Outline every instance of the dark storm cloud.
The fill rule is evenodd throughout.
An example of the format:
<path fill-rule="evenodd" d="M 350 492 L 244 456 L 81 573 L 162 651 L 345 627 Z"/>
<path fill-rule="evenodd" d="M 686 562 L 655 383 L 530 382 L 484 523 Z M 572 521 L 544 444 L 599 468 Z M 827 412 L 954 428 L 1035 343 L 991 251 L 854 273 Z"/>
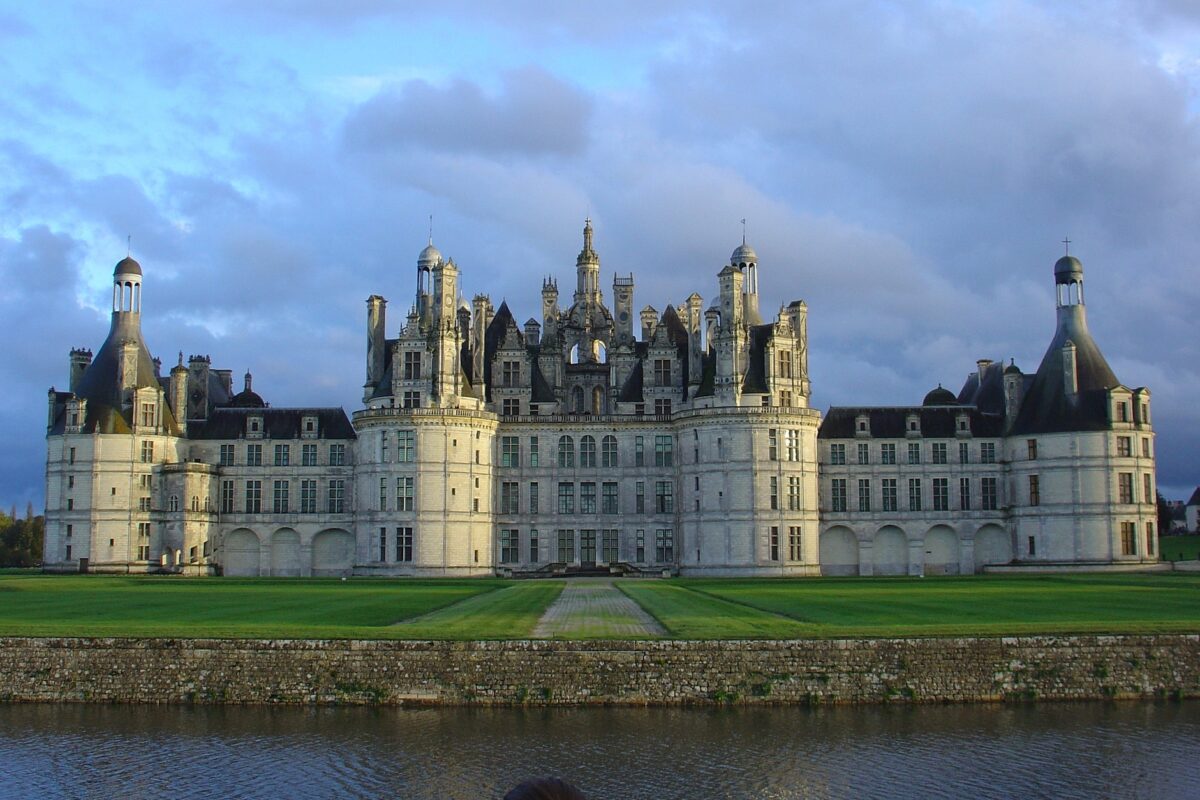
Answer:
<path fill-rule="evenodd" d="M 501 90 L 491 97 L 478 85 L 458 78 L 445 86 L 436 86 L 418 79 L 384 89 L 352 113 L 347 121 L 345 135 L 350 148 L 380 150 L 413 145 L 436 151 L 527 155 L 552 154 L 561 156 L 578 154 L 585 148 L 591 103 L 581 91 L 539 68 L 529 68 L 505 74 Z"/>

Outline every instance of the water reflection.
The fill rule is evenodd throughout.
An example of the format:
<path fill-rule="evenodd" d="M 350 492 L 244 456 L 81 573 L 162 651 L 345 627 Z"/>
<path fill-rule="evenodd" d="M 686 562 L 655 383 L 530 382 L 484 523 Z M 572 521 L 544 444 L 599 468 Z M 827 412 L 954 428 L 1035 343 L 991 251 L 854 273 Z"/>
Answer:
<path fill-rule="evenodd" d="M 560 774 L 579 784 L 592 798 L 1026 798 L 1175 798 L 1194 797 L 1200 781 L 1200 704 L 1076 704 L 1008 707 L 978 706 L 809 709 L 785 708 L 701 710 L 665 709 L 496 710 L 478 709 L 308 709 L 81 706 L 0 706 L 0 796 L 28 798 L 366 798 L 494 798 L 522 779 L 537 774 Z"/>

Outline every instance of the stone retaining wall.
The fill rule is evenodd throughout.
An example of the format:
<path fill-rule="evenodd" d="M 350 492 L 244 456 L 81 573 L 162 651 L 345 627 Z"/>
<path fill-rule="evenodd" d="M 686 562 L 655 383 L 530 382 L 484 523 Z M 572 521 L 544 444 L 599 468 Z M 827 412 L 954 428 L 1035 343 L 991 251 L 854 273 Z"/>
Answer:
<path fill-rule="evenodd" d="M 803 641 L 546 641 L 446 642 L 61 638 L 0 638 L 0 702 L 39 702 L 362 704 L 474 704 L 499 705 L 946 702 L 1200 697 L 1200 635 L 1147 635 Z"/>

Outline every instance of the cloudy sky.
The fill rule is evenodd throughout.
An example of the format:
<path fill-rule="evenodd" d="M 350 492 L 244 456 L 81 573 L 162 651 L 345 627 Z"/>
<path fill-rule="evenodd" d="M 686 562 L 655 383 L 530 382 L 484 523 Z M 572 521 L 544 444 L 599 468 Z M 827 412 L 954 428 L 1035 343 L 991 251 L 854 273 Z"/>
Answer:
<path fill-rule="evenodd" d="M 1012 1 L 662 2 L 548 3 L 391 3 L 375 0 L 30 3 L 0 0 L 0 309 L 6 330 L 0 372 L 9 400 L 0 407 L 0 503 L 42 502 L 46 389 L 66 386 L 69 348 L 99 346 L 107 331 L 112 266 L 131 248 L 146 272 L 143 328 L 150 349 L 170 367 L 178 352 L 211 354 L 214 365 L 255 374 L 255 388 L 274 406 L 325 404 L 357 408 L 365 372 L 365 297 L 376 292 L 390 299 L 389 335 L 394 335 L 414 292 L 415 261 L 433 215 L 435 243 L 461 265 L 463 292 L 507 300 L 520 321 L 538 313 L 540 278 L 552 274 L 569 290 L 584 217 L 593 217 L 606 287 L 615 272 L 637 274 L 636 304 L 663 308 L 696 290 L 708 300 L 745 220 L 759 258 L 764 310 L 799 297 L 809 302 L 813 404 L 915 404 L 938 382 L 957 390 L 977 358 L 1010 359 L 1034 371 L 1054 330 L 1052 267 L 1067 235 L 1085 266 L 1091 329 L 1121 381 L 1153 389 L 1161 488 L 1179 498 L 1200 481 L 1200 128 L 1200 12 L 1191 0 L 1113 0 L 1080 5 Z"/>

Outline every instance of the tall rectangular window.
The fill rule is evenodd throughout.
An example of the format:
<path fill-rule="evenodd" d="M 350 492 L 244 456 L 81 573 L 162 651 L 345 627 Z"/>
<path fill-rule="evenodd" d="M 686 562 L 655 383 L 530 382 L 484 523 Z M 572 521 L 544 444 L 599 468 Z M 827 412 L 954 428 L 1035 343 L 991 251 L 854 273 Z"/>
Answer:
<path fill-rule="evenodd" d="M 388 505 L 388 481 L 386 477 L 380 477 L 379 482 L 379 490 L 378 505 L 377 507 L 379 511 L 387 511 Z"/>
<path fill-rule="evenodd" d="M 780 539 L 778 526 L 771 526 L 769 530 L 769 559 L 772 561 L 780 561 Z"/>
<path fill-rule="evenodd" d="M 922 499 L 921 480 L 917 478 L 910 478 L 908 481 L 908 509 L 911 511 L 918 511 L 922 509 Z"/>
<path fill-rule="evenodd" d="M 921 460 L 920 442 L 908 442 L 908 464 L 919 464 Z"/>
<path fill-rule="evenodd" d="M 671 361 L 668 359 L 656 359 L 654 362 L 654 374 L 655 386 L 664 387 L 671 385 Z"/>
<path fill-rule="evenodd" d="M 147 440 L 141 442 L 141 462 L 146 463 L 151 463 L 154 459 L 154 442 Z"/>
<path fill-rule="evenodd" d="M 290 466 L 290 447 L 286 444 L 276 444 L 274 447 L 274 466 Z"/>
<path fill-rule="evenodd" d="M 502 529 L 500 533 L 500 559 L 501 563 L 517 563 L 519 560 L 519 531 L 516 529 Z"/>
<path fill-rule="evenodd" d="M 868 444 L 864 442 L 857 444 L 857 460 L 859 464 L 866 464 L 870 463 L 869 452 L 870 449 Z"/>
<path fill-rule="evenodd" d="M 285 480 L 275 480 L 273 483 L 273 513 L 280 514 L 287 513 L 289 509 L 289 481 Z"/>
<path fill-rule="evenodd" d="M 794 562 L 803 560 L 802 547 L 802 528 L 799 526 L 789 526 L 789 560 Z"/>
<path fill-rule="evenodd" d="M 655 466 L 660 467 L 665 467 L 673 466 L 673 437 L 669 435 L 657 435 L 655 438 Z"/>
<path fill-rule="evenodd" d="M 661 514 L 674 513 L 673 488 L 673 481 L 656 481 L 655 486 L 656 513 Z"/>
<path fill-rule="evenodd" d="M 1121 549 L 1122 555 L 1131 556 L 1136 554 L 1135 547 L 1136 530 L 1135 523 L 1131 521 L 1124 521 L 1120 523 L 1121 543 Z"/>
<path fill-rule="evenodd" d="M 406 463 L 415 461 L 415 430 L 398 430 L 396 433 L 397 446 L 396 461 L 402 463 Z"/>
<path fill-rule="evenodd" d="M 570 482 L 560 482 L 558 485 L 558 514 L 571 514 L 575 513 L 575 493 L 574 484 Z"/>
<path fill-rule="evenodd" d="M 337 514 L 344 513 L 344 504 L 345 482 L 343 479 L 331 479 L 328 484 L 327 509 L 328 513 L 333 513 Z"/>
<path fill-rule="evenodd" d="M 515 513 L 520 513 L 520 499 L 521 485 L 515 481 L 504 481 L 500 486 L 500 513 L 504 513 L 504 515 L 515 515 Z"/>
<path fill-rule="evenodd" d="M 931 446 L 931 459 L 933 464 L 944 464 L 948 463 L 947 443 L 943 442 L 934 442 Z"/>
<path fill-rule="evenodd" d="M 536 563 L 540 561 L 540 546 L 539 533 L 537 529 L 531 529 L 529 535 L 529 563 Z"/>
<path fill-rule="evenodd" d="M 644 466 L 644 437 L 639 435 L 635 437 L 635 466 Z"/>
<path fill-rule="evenodd" d="M 785 350 L 780 350 L 777 355 L 778 357 L 778 378 L 791 379 L 793 373 L 792 368 L 793 364 L 791 351 Z"/>
<path fill-rule="evenodd" d="M 779 492 L 778 476 L 771 476 L 769 480 L 770 494 L 770 506 L 771 510 L 778 510 L 779 506 L 779 502 L 778 498 Z"/>
<path fill-rule="evenodd" d="M 520 456 L 519 437 L 515 436 L 503 436 L 501 439 L 501 467 L 507 467 L 511 468 L 520 466 Z"/>
<path fill-rule="evenodd" d="M 1122 472 L 1118 474 L 1119 502 L 1123 504 L 1133 503 L 1133 473 Z"/>
<path fill-rule="evenodd" d="M 845 444 L 836 443 L 830 445 L 830 463 L 833 465 L 844 465 L 846 462 L 846 457 Z"/>
<path fill-rule="evenodd" d="M 1141 446 L 1142 456 L 1145 458 L 1151 458 L 1150 438 L 1141 438 Z"/>
<path fill-rule="evenodd" d="M 831 510 L 835 512 L 842 512 L 846 511 L 846 479 L 842 478 L 836 478 L 831 480 Z"/>
<path fill-rule="evenodd" d="M 614 563 L 619 560 L 618 545 L 618 530 L 614 529 L 606 529 L 601 531 L 601 560 L 607 563 Z"/>
<path fill-rule="evenodd" d="M 1040 505 L 1040 481 L 1038 475 L 1028 475 L 1029 505 L 1034 506 Z"/>
<path fill-rule="evenodd" d="M 300 513 L 316 513 L 317 497 L 317 481 L 314 479 L 306 479 L 301 481 Z"/>
<path fill-rule="evenodd" d="M 614 515 L 619 513 L 618 482 L 604 482 L 602 486 L 602 498 L 601 513 Z"/>
<path fill-rule="evenodd" d="M 154 403 L 141 403 L 141 417 L 140 422 L 141 426 L 153 426 L 155 422 L 154 416 L 155 418 Z"/>
<path fill-rule="evenodd" d="M 411 511 L 415 510 L 415 477 L 411 476 L 396 477 L 396 511 Z"/>
<path fill-rule="evenodd" d="M 379 561 L 386 562 L 387 558 L 387 527 L 380 527 L 379 532 L 378 547 Z"/>
<path fill-rule="evenodd" d="M 1119 457 L 1132 457 L 1132 438 L 1128 436 L 1117 436 L 1117 453 Z"/>
<path fill-rule="evenodd" d="M 880 460 L 882 464 L 888 465 L 892 465 L 896 464 L 896 447 L 895 443 L 882 443 L 880 446 Z"/>
<path fill-rule="evenodd" d="M 797 511 L 801 509 L 801 480 L 799 476 L 788 476 L 788 509 L 792 511 Z"/>
<path fill-rule="evenodd" d="M 778 460 L 778 430 L 773 428 L 768 430 L 768 460 Z"/>
<path fill-rule="evenodd" d="M 261 480 L 247 480 L 245 486 L 245 513 L 261 513 Z"/>
<path fill-rule="evenodd" d="M 219 452 L 219 464 L 224 466 L 233 465 L 234 463 L 234 458 L 235 446 L 232 444 L 221 444 Z"/>
<path fill-rule="evenodd" d="M 932 487 L 933 491 L 933 509 L 936 511 L 949 511 L 949 493 L 948 484 L 949 482 L 947 478 L 934 478 Z"/>
<path fill-rule="evenodd" d="M 1155 524 L 1151 521 L 1147 521 L 1145 524 L 1145 533 L 1146 553 L 1151 556 L 1155 555 Z"/>
<path fill-rule="evenodd" d="M 247 457 L 246 462 L 247 466 L 262 466 L 262 444 L 247 444 Z"/>
<path fill-rule="evenodd" d="M 637 563 L 645 563 L 645 533 L 644 529 L 639 529 L 636 531 L 635 542 L 635 559 Z"/>
<path fill-rule="evenodd" d="M 980 442 L 980 463 L 996 463 L 995 442 Z"/>
<path fill-rule="evenodd" d="M 1035 439 L 1027 439 L 1026 443 L 1027 447 L 1027 460 L 1036 460 L 1038 456 L 1038 441 Z"/>
<path fill-rule="evenodd" d="M 635 496 L 635 513 L 641 514 L 645 513 L 645 483 L 641 481 L 637 481 L 635 487 L 636 491 Z"/>
<path fill-rule="evenodd" d="M 960 510 L 970 510 L 971 506 L 971 502 L 970 479 L 964 477 L 959 480 Z"/>
<path fill-rule="evenodd" d="M 574 439 L 570 436 L 565 435 L 559 437 L 558 444 L 558 466 L 561 468 L 574 468 Z"/>
<path fill-rule="evenodd" d="M 615 468 L 619 466 L 618 457 L 617 438 L 612 435 L 605 435 L 602 440 L 602 455 L 601 466 L 605 468 Z"/>
<path fill-rule="evenodd" d="M 997 510 L 998 503 L 997 488 L 997 478 L 993 477 L 985 477 L 980 480 L 981 506 L 982 510 Z"/>
<path fill-rule="evenodd" d="M 345 445 L 341 443 L 329 445 L 329 466 L 345 466 Z"/>
<path fill-rule="evenodd" d="M 317 465 L 317 444 L 304 444 L 302 447 L 302 466 L 308 467 Z"/>
<path fill-rule="evenodd" d="M 871 488 L 869 479 L 858 479 L 858 510 L 864 512 L 871 512 Z"/>
<path fill-rule="evenodd" d="M 672 530 L 668 529 L 658 529 L 656 532 L 656 560 L 660 563 L 670 563 L 674 561 L 673 538 Z"/>
<path fill-rule="evenodd" d="M 538 467 L 540 458 L 539 453 L 539 438 L 536 436 L 532 436 L 529 441 L 529 465 L 532 467 Z"/>
<path fill-rule="evenodd" d="M 507 360 L 502 362 L 501 379 L 501 386 L 506 387 L 520 387 L 521 379 L 520 361 Z"/>
<path fill-rule="evenodd" d="M 798 462 L 800 459 L 800 438 L 798 429 L 788 429 L 786 432 L 787 454 L 787 460 L 791 462 Z"/>
<path fill-rule="evenodd" d="M 407 351 L 404 353 L 403 376 L 403 380 L 419 380 L 421 377 L 421 352 Z"/>
<path fill-rule="evenodd" d="M 559 562 L 570 563 L 575 560 L 574 550 L 575 552 L 574 529 L 559 529 L 557 532 L 557 557 Z"/>
<path fill-rule="evenodd" d="M 959 442 L 958 445 L 959 463 L 964 464 L 969 463 L 969 446 L 967 442 Z"/>
<path fill-rule="evenodd" d="M 884 478 L 882 481 L 882 493 L 881 498 L 883 511 L 898 511 L 897 486 L 897 480 L 893 478 Z"/>
<path fill-rule="evenodd" d="M 414 541 L 413 528 L 405 526 L 395 528 L 395 561 L 403 563 L 413 561 Z"/>
<path fill-rule="evenodd" d="M 220 508 L 222 513 L 232 513 L 234 509 L 235 498 L 234 497 L 234 481 L 230 480 L 223 480 L 221 483 L 221 501 Z"/>
<path fill-rule="evenodd" d="M 529 485 L 529 514 L 539 514 L 539 486 L 538 482 L 531 482 Z"/>
<path fill-rule="evenodd" d="M 1143 473 L 1143 492 L 1142 503 L 1154 505 L 1155 498 L 1152 486 L 1152 476 L 1148 473 Z"/>
<path fill-rule="evenodd" d="M 580 482 L 580 514 L 596 514 L 596 482 Z"/>

